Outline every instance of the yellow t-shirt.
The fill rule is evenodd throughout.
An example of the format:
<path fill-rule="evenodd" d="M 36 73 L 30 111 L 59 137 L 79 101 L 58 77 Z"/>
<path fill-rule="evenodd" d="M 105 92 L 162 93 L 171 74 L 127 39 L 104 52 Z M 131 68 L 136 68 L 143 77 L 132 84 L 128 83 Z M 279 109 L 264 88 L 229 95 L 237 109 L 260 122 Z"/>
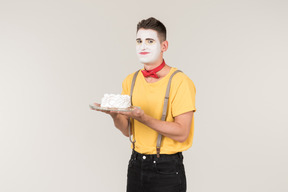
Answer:
<path fill-rule="evenodd" d="M 169 79 L 173 72 L 177 70 L 176 68 L 171 68 L 169 73 L 165 77 L 154 83 L 147 83 L 142 73 L 140 71 L 137 76 L 132 98 L 133 106 L 139 106 L 148 115 L 156 119 L 161 120 L 165 94 Z M 175 117 L 186 112 L 192 111 L 196 111 L 195 104 L 195 97 L 196 91 L 195 86 L 191 79 L 181 72 L 178 72 L 172 79 L 168 105 L 167 116 L 166 121 L 173 122 Z M 136 151 L 143 154 L 156 154 L 156 145 L 158 133 L 152 129 L 136 120 L 134 120 L 133 136 L 136 140 L 135 147 Z M 193 116 L 189 137 L 185 142 L 181 143 L 167 137 L 162 136 L 160 154 L 172 154 L 186 150 L 192 146 L 194 127 L 194 114 Z M 127 76 L 122 83 L 122 95 L 130 95 L 131 85 L 134 73 Z"/>

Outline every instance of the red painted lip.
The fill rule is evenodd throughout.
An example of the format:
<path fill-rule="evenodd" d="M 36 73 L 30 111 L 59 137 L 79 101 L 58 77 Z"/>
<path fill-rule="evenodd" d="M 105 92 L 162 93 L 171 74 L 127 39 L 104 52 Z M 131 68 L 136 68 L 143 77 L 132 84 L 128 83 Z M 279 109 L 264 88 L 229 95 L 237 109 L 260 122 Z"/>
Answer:
<path fill-rule="evenodd" d="M 138 54 L 144 55 L 149 54 L 149 52 L 141 52 Z"/>

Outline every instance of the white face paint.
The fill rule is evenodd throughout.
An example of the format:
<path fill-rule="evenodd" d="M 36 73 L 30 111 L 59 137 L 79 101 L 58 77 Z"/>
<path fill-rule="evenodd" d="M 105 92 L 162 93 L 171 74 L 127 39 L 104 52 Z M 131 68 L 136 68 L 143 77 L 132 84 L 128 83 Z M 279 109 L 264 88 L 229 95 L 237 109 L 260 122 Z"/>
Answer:
<path fill-rule="evenodd" d="M 161 48 L 160 41 L 155 30 L 147 29 L 149 30 L 143 29 L 139 29 L 141 30 L 138 30 L 136 38 L 136 52 L 139 59 L 141 63 L 147 64 L 155 62 L 159 57 L 161 52 Z"/>

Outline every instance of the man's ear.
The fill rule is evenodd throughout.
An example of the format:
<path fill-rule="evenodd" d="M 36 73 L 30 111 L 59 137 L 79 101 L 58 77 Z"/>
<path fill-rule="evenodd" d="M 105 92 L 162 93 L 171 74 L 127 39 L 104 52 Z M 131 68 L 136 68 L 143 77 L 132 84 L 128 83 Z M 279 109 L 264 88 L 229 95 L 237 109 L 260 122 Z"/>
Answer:
<path fill-rule="evenodd" d="M 166 40 L 162 42 L 161 45 L 161 52 L 163 52 L 167 51 L 168 47 L 168 41 Z"/>

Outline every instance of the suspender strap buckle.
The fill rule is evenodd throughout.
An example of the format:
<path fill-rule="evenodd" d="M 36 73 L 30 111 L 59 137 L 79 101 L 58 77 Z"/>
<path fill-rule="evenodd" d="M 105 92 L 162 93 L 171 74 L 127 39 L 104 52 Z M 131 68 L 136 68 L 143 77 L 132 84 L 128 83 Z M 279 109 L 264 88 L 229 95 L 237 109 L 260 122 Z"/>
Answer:
<path fill-rule="evenodd" d="M 135 151 L 135 141 L 132 142 L 133 147 L 133 151 Z"/>
<path fill-rule="evenodd" d="M 156 147 L 157 154 L 157 158 L 161 157 L 160 156 L 160 147 Z"/>

